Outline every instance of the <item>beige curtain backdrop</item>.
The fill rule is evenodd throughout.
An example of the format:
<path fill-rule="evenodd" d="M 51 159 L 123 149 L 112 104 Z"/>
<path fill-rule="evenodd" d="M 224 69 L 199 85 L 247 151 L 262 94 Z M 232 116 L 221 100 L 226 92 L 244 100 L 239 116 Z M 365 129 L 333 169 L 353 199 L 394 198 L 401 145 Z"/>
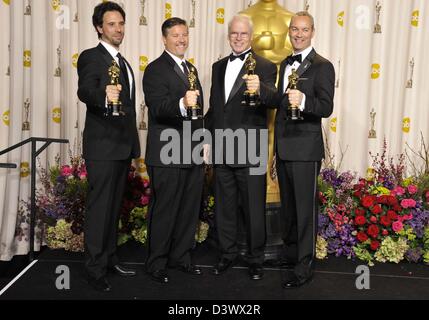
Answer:
<path fill-rule="evenodd" d="M 378 152 L 387 138 L 389 155 L 394 156 L 405 151 L 406 143 L 418 150 L 421 132 L 428 143 L 429 97 L 429 64 L 424 60 L 429 54 L 429 5 L 427 0 L 279 0 L 278 3 L 288 10 L 295 12 L 306 8 L 315 16 L 316 34 L 313 44 L 319 53 L 332 61 L 337 72 L 337 83 L 334 114 L 323 122 L 335 164 L 339 166 L 342 155 L 341 169 L 356 171 L 364 175 L 371 164 L 368 152 Z M 80 52 L 99 43 L 91 22 L 93 8 L 101 1 L 91 0 L 0 0 L 0 151 L 29 137 L 65 138 L 70 140 L 70 146 L 51 145 L 40 157 L 41 166 L 52 164 L 58 153 L 66 163 L 68 149 L 78 152 L 74 145 L 79 145 L 85 117 L 85 106 L 78 102 L 76 62 Z M 240 0 L 120 0 L 127 14 L 126 35 L 121 51 L 130 62 L 136 74 L 138 124 L 143 120 L 140 103 L 144 101 L 141 82 L 146 65 L 161 54 L 163 49 L 160 26 L 165 19 L 172 16 L 178 16 L 190 21 L 195 11 L 195 27 L 190 29 L 190 46 L 187 57 L 197 65 L 204 89 L 207 108 L 212 63 L 231 52 L 226 40 L 227 23 L 232 16 L 258 1 Z M 0 157 L 0 162 L 18 163 L 18 169 L 0 169 L 0 260 L 8 260 L 17 254 L 27 254 L 29 246 L 28 239 L 15 237 L 18 209 L 22 200 L 28 200 L 30 192 L 29 172 L 38 168 L 29 168 L 30 151 L 28 146 Z M 139 130 L 143 154 L 146 141 L 146 131 Z M 376 138 L 367 138 L 373 122 Z M 27 119 L 30 123 L 30 131 L 22 130 L 22 125 Z M 374 33 L 374 26 L 378 21 L 381 26 L 381 33 Z M 140 17 L 144 14 L 148 25 L 140 25 Z M 412 88 L 406 88 L 406 82 L 412 78 Z M 371 122 L 370 111 L 376 112 Z M 413 75 L 410 64 L 414 60 Z M 55 74 L 59 67 L 62 74 Z"/>

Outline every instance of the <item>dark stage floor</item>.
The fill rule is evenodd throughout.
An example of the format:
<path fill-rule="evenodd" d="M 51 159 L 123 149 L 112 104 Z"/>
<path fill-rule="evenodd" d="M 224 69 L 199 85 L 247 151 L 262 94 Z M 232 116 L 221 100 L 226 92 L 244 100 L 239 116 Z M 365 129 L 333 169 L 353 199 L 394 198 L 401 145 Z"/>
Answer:
<path fill-rule="evenodd" d="M 356 268 L 360 263 L 341 258 L 330 257 L 326 260 L 317 262 L 315 275 L 312 282 L 298 289 L 282 290 L 281 283 L 285 271 L 277 268 L 265 268 L 265 276 L 263 280 L 257 281 L 250 280 L 244 263 L 239 263 L 232 269 L 220 276 L 212 275 L 210 271 L 216 260 L 216 251 L 206 243 L 197 247 L 194 254 L 195 262 L 202 267 L 204 274 L 200 276 L 190 276 L 175 270 L 170 270 L 170 283 L 164 285 L 154 282 L 143 272 L 145 253 L 145 247 L 135 243 L 129 243 L 119 248 L 119 255 L 125 263 L 138 269 L 138 276 L 130 278 L 123 278 L 113 275 L 109 277 L 113 290 L 108 293 L 98 293 L 88 286 L 84 278 L 84 270 L 82 260 L 83 255 L 59 250 L 43 250 L 33 265 L 5 290 L 5 287 L 13 277 L 2 277 L 0 284 L 0 300 L 54 299 L 65 300 L 83 299 L 132 300 L 284 300 L 307 299 L 429 299 L 429 266 L 404 263 L 398 264 L 378 264 L 370 269 L 370 289 L 357 290 L 356 285 Z M 55 284 L 58 276 L 55 272 L 59 265 L 66 265 L 70 271 L 70 290 L 58 290 Z"/>

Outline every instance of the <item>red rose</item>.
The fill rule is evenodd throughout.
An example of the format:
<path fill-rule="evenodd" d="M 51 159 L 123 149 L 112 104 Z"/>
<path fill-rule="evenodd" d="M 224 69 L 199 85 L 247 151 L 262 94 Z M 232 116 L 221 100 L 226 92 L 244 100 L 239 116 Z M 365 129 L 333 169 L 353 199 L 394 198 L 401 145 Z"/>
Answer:
<path fill-rule="evenodd" d="M 382 235 L 385 236 L 387 236 L 389 234 L 388 230 L 384 229 L 382 231 Z"/>
<path fill-rule="evenodd" d="M 371 216 L 370 219 L 370 220 L 372 223 L 376 223 L 377 222 L 377 218 L 375 216 Z"/>
<path fill-rule="evenodd" d="M 370 210 L 375 214 L 379 214 L 383 211 L 380 205 L 376 205 Z"/>
<path fill-rule="evenodd" d="M 367 222 L 365 217 L 363 216 L 357 216 L 355 219 L 355 224 L 361 226 L 361 225 L 365 225 Z"/>
<path fill-rule="evenodd" d="M 372 196 L 366 196 L 362 198 L 362 205 L 367 208 L 371 207 L 374 203 L 374 197 Z"/>
<path fill-rule="evenodd" d="M 353 189 L 357 191 L 361 191 L 362 190 L 364 186 L 364 182 L 360 181 L 362 183 L 356 184 L 353 186 Z"/>
<path fill-rule="evenodd" d="M 362 194 L 360 191 L 356 191 L 352 194 L 356 197 L 359 198 L 361 198 Z"/>
<path fill-rule="evenodd" d="M 397 204 L 393 206 L 393 210 L 397 212 L 403 211 L 402 210 L 403 208 L 398 204 Z"/>
<path fill-rule="evenodd" d="M 390 206 L 394 206 L 398 204 L 398 201 L 396 197 L 392 196 L 388 196 L 387 199 L 387 204 Z"/>
<path fill-rule="evenodd" d="M 372 237 L 372 238 L 376 238 L 377 237 L 379 233 L 379 229 L 377 225 L 372 224 L 372 225 L 369 226 L 367 230 L 368 235 Z"/>
<path fill-rule="evenodd" d="M 363 242 L 369 239 L 368 238 L 368 237 L 366 233 L 364 232 L 358 232 L 357 237 L 358 241 Z"/>
<path fill-rule="evenodd" d="M 370 246 L 370 248 L 374 251 L 375 251 L 379 248 L 380 244 L 378 241 L 374 240 L 372 240 Z"/>
<path fill-rule="evenodd" d="M 380 223 L 385 226 L 387 227 L 391 225 L 391 223 L 392 223 L 390 218 L 388 216 L 384 215 L 380 218 Z"/>
<path fill-rule="evenodd" d="M 387 215 L 387 217 L 391 220 L 396 220 L 398 216 L 397 216 L 396 212 L 392 210 L 388 210 Z"/>
<path fill-rule="evenodd" d="M 355 215 L 357 216 L 361 216 L 365 215 L 365 210 L 361 208 L 356 208 L 355 211 Z"/>
<path fill-rule="evenodd" d="M 378 197 L 378 202 L 382 204 L 386 204 L 388 203 L 388 199 L 386 195 L 381 195 L 383 196 Z"/>

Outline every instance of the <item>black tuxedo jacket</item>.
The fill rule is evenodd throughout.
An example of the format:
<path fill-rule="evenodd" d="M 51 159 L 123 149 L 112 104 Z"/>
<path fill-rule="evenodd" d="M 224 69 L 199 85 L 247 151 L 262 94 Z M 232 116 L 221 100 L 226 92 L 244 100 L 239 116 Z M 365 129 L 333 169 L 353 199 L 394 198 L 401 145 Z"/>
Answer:
<path fill-rule="evenodd" d="M 122 69 L 120 75 L 120 83 L 123 88 L 120 95 L 120 101 L 122 102 L 124 111 L 126 115 L 122 117 L 105 117 L 104 114 L 106 110 L 106 97 L 105 88 L 110 82 L 110 78 L 107 71 L 111 67 L 113 58 L 101 43 L 96 47 L 83 51 L 78 60 L 78 72 L 79 78 L 77 94 L 79 98 L 87 107 L 85 126 L 83 134 L 83 158 L 90 160 L 125 160 L 131 158 L 136 158 L 140 156 L 140 147 L 136 124 L 135 99 L 135 87 L 134 74 L 133 77 L 134 86 L 130 98 L 130 90 L 125 81 L 124 75 Z M 131 66 L 126 62 L 131 71 L 132 72 Z"/>
<path fill-rule="evenodd" d="M 245 82 L 242 78 L 246 73 L 244 65 L 236 79 L 227 102 L 225 95 L 225 74 L 229 57 L 225 57 L 212 65 L 212 77 L 210 99 L 210 106 L 205 118 L 205 127 L 209 129 L 212 134 L 214 144 L 215 140 L 215 129 L 230 129 L 234 130 L 243 129 L 248 133 L 248 129 L 267 129 L 267 102 L 272 100 L 274 95 L 276 94 L 275 85 L 277 70 L 275 64 L 259 56 L 252 52 L 256 62 L 255 74 L 259 76 L 261 84 L 260 89 L 260 93 L 261 105 L 255 108 L 242 106 L 241 103 L 244 92 L 247 88 Z M 246 163 L 242 164 L 238 163 L 238 141 L 234 141 L 234 156 L 235 162 L 229 165 L 236 167 L 246 167 L 251 166 L 246 156 Z M 257 130 L 256 149 L 257 155 L 259 155 L 260 147 L 259 134 Z M 213 163 L 216 150 L 215 144 L 211 153 Z M 225 159 L 225 143 L 224 145 L 224 161 Z"/>
<path fill-rule="evenodd" d="M 182 116 L 179 105 L 180 99 L 184 97 L 189 88 L 189 82 L 185 74 L 169 54 L 164 51 L 162 55 L 148 65 L 145 71 L 143 79 L 143 89 L 145 97 L 145 101 L 148 108 L 148 132 L 146 150 L 145 163 L 150 166 L 163 167 L 190 167 L 194 165 L 193 161 L 190 163 L 184 159 L 184 153 L 188 160 L 191 156 L 187 148 L 183 153 L 183 145 L 191 145 L 191 151 L 199 142 L 191 141 L 191 137 L 187 134 L 183 134 L 184 124 L 191 125 L 191 132 L 203 127 L 203 120 L 188 121 Z M 161 151 L 170 141 L 161 141 L 161 133 L 167 129 L 174 129 L 180 136 L 180 159 L 179 163 L 166 164 L 161 161 Z M 200 93 L 199 100 L 199 104 L 203 111 L 203 92 L 199 79 L 197 83 Z M 187 62 L 188 70 L 192 67 L 197 70 L 191 63 Z"/>
<path fill-rule="evenodd" d="M 332 113 L 333 109 L 333 104 L 335 73 L 333 65 L 327 60 L 312 50 L 297 70 L 298 75 L 303 79 L 298 82 L 298 89 L 306 95 L 305 109 L 302 113 L 304 120 L 300 121 L 287 120 L 288 96 L 283 93 L 284 75 L 286 67 L 286 61 L 282 62 L 280 68 L 277 102 L 278 108 L 275 121 L 275 137 L 277 154 L 281 160 L 294 161 L 320 161 L 324 156 L 324 145 L 321 124 L 321 119 L 329 117 Z"/>

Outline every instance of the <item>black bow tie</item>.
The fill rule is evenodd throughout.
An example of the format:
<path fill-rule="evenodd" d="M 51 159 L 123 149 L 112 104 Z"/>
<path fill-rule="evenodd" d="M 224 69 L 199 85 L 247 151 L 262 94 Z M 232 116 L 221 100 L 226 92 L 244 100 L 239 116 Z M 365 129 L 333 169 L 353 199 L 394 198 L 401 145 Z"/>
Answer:
<path fill-rule="evenodd" d="M 294 56 L 291 55 L 286 58 L 286 63 L 289 65 L 293 65 L 294 62 L 297 61 L 300 63 L 302 62 L 302 56 L 303 55 L 299 54 Z"/>
<path fill-rule="evenodd" d="M 239 55 L 234 55 L 232 52 L 229 57 L 229 61 L 231 61 L 231 62 L 238 58 L 243 61 L 244 61 L 245 57 L 249 52 L 250 51 L 247 51 Z"/>

